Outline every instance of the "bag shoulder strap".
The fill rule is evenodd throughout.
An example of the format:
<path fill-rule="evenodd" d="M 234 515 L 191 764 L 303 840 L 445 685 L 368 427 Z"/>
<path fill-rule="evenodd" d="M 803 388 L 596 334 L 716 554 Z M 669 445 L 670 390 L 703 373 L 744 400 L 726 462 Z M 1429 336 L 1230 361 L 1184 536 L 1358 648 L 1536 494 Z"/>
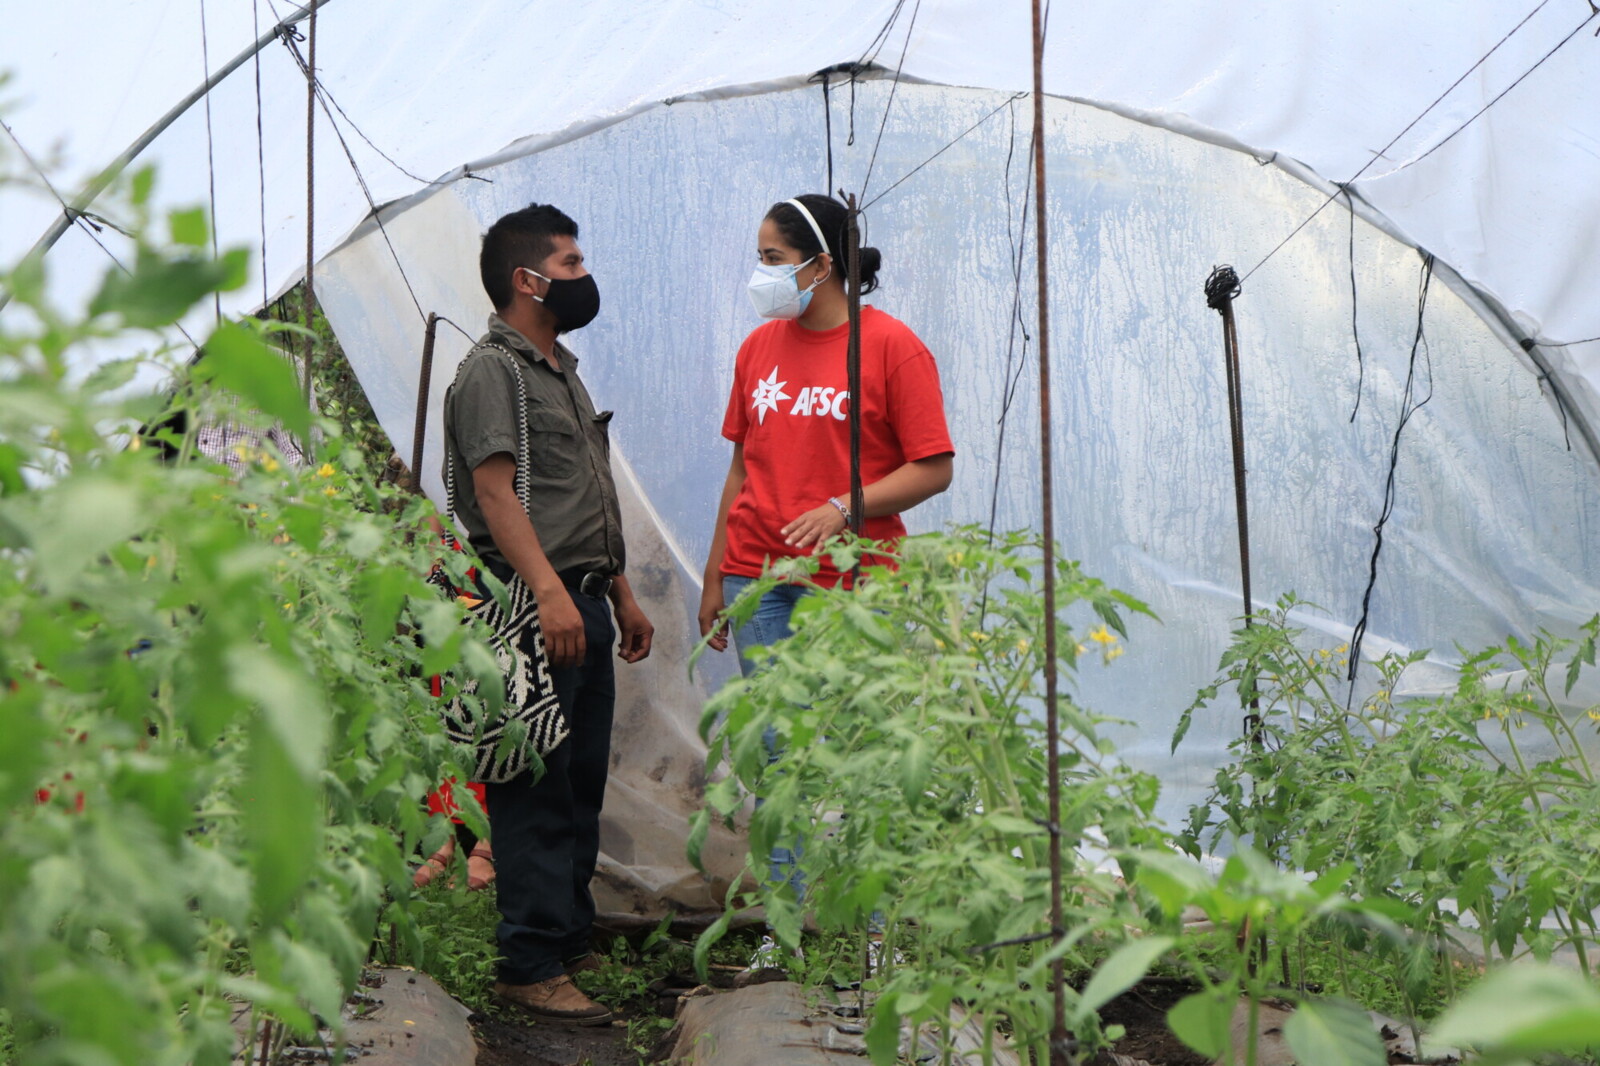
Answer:
<path fill-rule="evenodd" d="M 526 388 L 520 364 L 510 349 L 497 342 L 485 341 L 474 346 L 458 366 L 455 378 L 447 389 L 444 402 L 447 407 L 463 368 L 476 356 L 483 353 L 492 358 L 499 358 L 509 371 L 515 384 L 515 392 L 517 449 L 515 459 L 514 490 L 525 511 L 531 512 L 531 489 L 529 475 L 531 455 L 528 428 Z M 456 515 L 455 456 L 451 434 L 445 433 L 445 483 L 448 509 L 451 515 Z"/>

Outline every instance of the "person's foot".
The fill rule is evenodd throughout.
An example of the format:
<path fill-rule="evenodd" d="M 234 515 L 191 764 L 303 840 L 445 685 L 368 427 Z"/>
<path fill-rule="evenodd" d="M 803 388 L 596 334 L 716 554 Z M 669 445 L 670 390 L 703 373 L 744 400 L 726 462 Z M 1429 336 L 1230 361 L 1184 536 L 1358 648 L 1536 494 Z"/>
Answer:
<path fill-rule="evenodd" d="M 609 1009 L 593 1001 L 573 984 L 570 978 L 564 973 L 553 978 L 531 984 L 513 985 L 497 982 L 493 990 L 496 997 L 504 1003 L 536 1019 L 580 1026 L 598 1026 L 610 1024 L 613 1016 Z"/>
<path fill-rule="evenodd" d="M 467 863 L 468 875 L 467 891 L 481 891 L 494 882 L 496 874 L 491 847 L 489 841 L 482 841 L 475 846 L 469 855 Z"/>
<path fill-rule="evenodd" d="M 453 838 L 448 838 L 443 846 L 414 871 L 413 880 L 414 888 L 421 889 L 427 886 L 439 875 L 445 872 L 454 856 L 455 842 Z"/>

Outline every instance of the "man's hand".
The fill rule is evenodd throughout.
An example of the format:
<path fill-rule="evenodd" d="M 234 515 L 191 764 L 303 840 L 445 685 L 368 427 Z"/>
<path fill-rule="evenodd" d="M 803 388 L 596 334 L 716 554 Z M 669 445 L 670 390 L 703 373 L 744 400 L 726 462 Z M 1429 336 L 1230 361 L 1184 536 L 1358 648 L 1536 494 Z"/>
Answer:
<path fill-rule="evenodd" d="M 699 610 L 698 619 L 702 638 L 707 638 L 708 646 L 719 652 L 726 650 L 729 640 L 727 623 L 721 616 L 726 606 L 720 580 L 707 580 L 704 586 Z"/>
<path fill-rule="evenodd" d="M 557 583 L 550 587 L 535 592 L 549 663 L 554 668 L 565 668 L 580 665 L 586 657 L 586 640 L 583 619 L 564 585 Z"/>
<path fill-rule="evenodd" d="M 619 631 L 619 657 L 625 662 L 632 664 L 643 660 L 649 655 L 653 637 L 654 627 L 637 603 L 630 596 L 614 608 Z"/>
<path fill-rule="evenodd" d="M 831 503 L 824 504 L 806 512 L 786 525 L 781 531 L 787 545 L 802 549 L 811 548 L 842 532 L 847 524 L 843 514 Z"/>

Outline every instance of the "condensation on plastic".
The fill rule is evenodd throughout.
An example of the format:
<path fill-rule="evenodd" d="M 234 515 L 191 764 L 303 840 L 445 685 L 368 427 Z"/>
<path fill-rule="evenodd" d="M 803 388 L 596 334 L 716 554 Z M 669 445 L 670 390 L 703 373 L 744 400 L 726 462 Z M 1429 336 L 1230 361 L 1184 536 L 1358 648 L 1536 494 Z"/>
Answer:
<path fill-rule="evenodd" d="M 1219 697 L 1174 756 L 1167 751 L 1175 720 L 1213 673 L 1242 611 L 1220 324 L 1201 291 L 1214 263 L 1252 264 L 1319 204 L 1322 194 L 1249 156 L 1073 103 L 1051 101 L 1047 119 L 1056 529 L 1065 554 L 1152 606 L 1162 622 L 1133 621 L 1127 655 L 1107 667 L 1088 661 L 1071 686 L 1072 698 L 1130 723 L 1115 732 L 1123 757 L 1162 780 L 1161 812 L 1174 822 L 1202 795 L 1242 716 Z M 387 227 L 422 302 L 478 334 L 488 308 L 476 276 L 476 241 L 490 221 L 531 201 L 556 202 L 581 223 L 580 241 L 603 294 L 600 318 L 569 340 L 599 407 L 614 409 L 613 444 L 630 462 L 654 513 L 645 520 L 680 557 L 676 588 L 658 590 L 654 611 L 688 624 L 730 447 L 719 435 L 735 350 L 755 321 L 744 297 L 759 219 L 772 201 L 824 187 L 820 92 L 807 90 L 665 107 L 491 171 L 493 184 L 458 181 Z M 1437 279 L 1429 292 L 1416 365 L 1421 406 L 1403 432 L 1366 648 L 1435 648 L 1435 675 L 1456 652 L 1543 628 L 1569 634 L 1600 602 L 1600 564 L 1587 549 L 1600 526 L 1600 489 L 1531 372 L 1473 309 Z M 1363 367 L 1353 342 L 1348 213 L 1342 205 L 1326 210 L 1247 283 L 1238 302 L 1255 597 L 1262 605 L 1291 590 L 1321 607 L 1296 616 L 1336 646 L 1358 619 L 1418 317 L 1421 256 L 1357 220 L 1353 255 Z M 1037 386 L 1033 257 L 1012 260 L 1014 246 L 1032 246 L 1027 104 L 992 92 L 899 84 L 870 178 L 867 242 L 883 250 L 882 288 L 869 301 L 912 325 L 937 357 L 958 455 L 953 489 L 908 516 L 913 532 L 988 519 L 998 470 L 997 528 L 1039 526 Z M 421 327 L 380 236 L 372 232 L 322 263 L 318 294 L 394 440 L 410 442 Z M 697 692 L 648 693 L 659 727 L 617 735 L 622 781 L 650 764 L 681 788 L 660 826 L 627 825 L 631 837 L 674 832 L 698 801 Z M 834 97 L 834 186 L 862 189 L 890 85 L 858 85 L 854 147 L 843 92 Z M 441 329 L 425 473 L 438 500 L 438 403 L 467 341 Z M 888 187 L 997 106 L 1003 110 L 890 192 Z M 640 885 L 684 884 L 685 863 L 639 872 Z M 623 666 L 624 691 L 645 682 Z"/>

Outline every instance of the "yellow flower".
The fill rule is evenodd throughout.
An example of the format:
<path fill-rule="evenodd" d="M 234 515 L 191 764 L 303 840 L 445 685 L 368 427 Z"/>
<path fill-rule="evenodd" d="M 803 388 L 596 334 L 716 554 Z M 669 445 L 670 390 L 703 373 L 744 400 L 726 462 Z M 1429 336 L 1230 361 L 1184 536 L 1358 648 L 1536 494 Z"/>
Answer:
<path fill-rule="evenodd" d="M 1586 713 L 1591 720 L 1600 721 L 1600 707 L 1591 707 Z"/>
<path fill-rule="evenodd" d="M 1349 646 L 1346 642 L 1336 647 L 1335 652 L 1342 655 L 1348 651 Z"/>
<path fill-rule="evenodd" d="M 1125 649 L 1120 646 L 1108 648 L 1105 654 L 1105 661 L 1109 663 L 1122 655 Z"/>
<path fill-rule="evenodd" d="M 331 463 L 324 463 L 316 472 L 317 477 L 322 478 L 327 478 L 335 475 L 336 470 Z"/>
<path fill-rule="evenodd" d="M 325 496 L 329 498 L 334 498 L 338 493 L 338 489 L 334 486 L 330 485 L 325 487 L 322 491 Z"/>
<path fill-rule="evenodd" d="M 1318 649 L 1317 654 L 1320 659 L 1327 659 L 1331 657 L 1332 653 L 1329 649 Z"/>
<path fill-rule="evenodd" d="M 939 650 L 944 650 L 946 646 L 944 640 L 935 637 L 934 643 Z"/>
<path fill-rule="evenodd" d="M 1078 643 L 1076 646 L 1076 650 L 1077 654 L 1082 655 L 1087 653 L 1088 649 L 1084 644 Z"/>
<path fill-rule="evenodd" d="M 1018 653 L 1025 654 L 1028 652 L 1030 645 L 1026 639 L 1019 639 L 1016 644 L 1016 649 Z"/>
<path fill-rule="evenodd" d="M 261 462 L 262 467 L 266 472 L 271 473 L 275 472 L 280 468 L 280 464 L 274 458 L 269 455 L 263 455 Z"/>
<path fill-rule="evenodd" d="M 286 602 L 282 605 L 282 609 L 286 611 L 292 611 L 294 608 L 294 604 L 290 602 Z"/>
<path fill-rule="evenodd" d="M 132 451 L 136 451 L 140 450 L 142 446 L 142 440 L 136 436 L 130 439 L 128 447 L 128 450 Z"/>
<path fill-rule="evenodd" d="M 1103 624 L 1088 634 L 1089 639 L 1101 644 L 1106 645 L 1114 644 L 1118 638 L 1111 633 L 1106 625 Z"/>
<path fill-rule="evenodd" d="M 990 640 L 989 634 L 983 632 L 979 630 L 974 630 L 969 633 L 970 639 L 975 643 L 980 643 Z"/>

